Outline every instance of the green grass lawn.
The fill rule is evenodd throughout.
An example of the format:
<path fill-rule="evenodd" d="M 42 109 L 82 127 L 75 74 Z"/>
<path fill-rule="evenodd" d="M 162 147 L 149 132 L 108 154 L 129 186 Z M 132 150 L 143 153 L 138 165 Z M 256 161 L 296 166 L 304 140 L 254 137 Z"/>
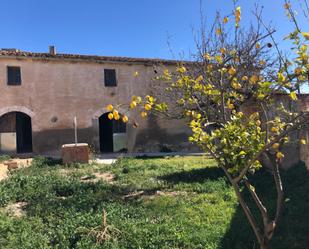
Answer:
<path fill-rule="evenodd" d="M 0 248 L 145 248 L 221 248 L 238 249 L 255 248 L 255 240 L 253 234 L 238 205 L 233 191 L 212 159 L 201 157 L 172 157 L 170 158 L 159 158 L 121 159 L 113 165 L 74 165 L 67 167 L 59 165 L 55 162 L 40 158 L 35 159 L 31 167 L 16 171 L 10 178 L 0 183 Z M 286 193 L 287 200 L 282 222 L 271 248 L 280 249 L 307 249 L 309 244 L 308 234 L 309 230 L 309 183 L 308 172 L 300 165 L 283 175 L 287 186 Z M 260 172 L 257 176 L 257 191 L 263 192 L 266 201 L 272 208 L 275 194 L 271 184 L 271 179 L 266 172 Z M 96 242 L 95 232 L 89 233 L 92 229 L 101 225 L 103 209 L 107 212 L 110 239 L 101 244 Z M 5 206 L 17 202 L 27 202 L 26 215 L 17 218 L 4 212 Z M 99 175 L 103 175 L 108 172 L 116 176 L 111 182 L 95 179 Z"/>

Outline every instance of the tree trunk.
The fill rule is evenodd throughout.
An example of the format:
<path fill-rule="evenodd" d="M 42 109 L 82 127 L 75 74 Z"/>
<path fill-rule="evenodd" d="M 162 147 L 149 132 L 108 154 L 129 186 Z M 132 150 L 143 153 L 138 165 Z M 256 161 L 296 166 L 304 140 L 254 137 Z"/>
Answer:
<path fill-rule="evenodd" d="M 262 242 L 260 245 L 260 249 L 268 249 L 268 243 L 266 242 Z"/>

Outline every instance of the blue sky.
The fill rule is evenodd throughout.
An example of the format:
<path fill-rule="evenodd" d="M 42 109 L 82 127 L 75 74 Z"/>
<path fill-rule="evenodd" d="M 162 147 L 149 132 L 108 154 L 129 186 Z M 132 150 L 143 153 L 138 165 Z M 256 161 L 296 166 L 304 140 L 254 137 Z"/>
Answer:
<path fill-rule="evenodd" d="M 165 58 L 173 58 L 167 46 L 168 39 L 176 56 L 183 51 L 187 56 L 190 50 L 194 52 L 194 44 L 192 32 L 192 27 L 198 28 L 200 20 L 199 13 L 199 0 L 87 0 L 31 0 L 23 1 L 1 0 L 1 21 L 0 23 L 1 33 L 0 48 L 16 48 L 27 51 L 46 52 L 49 45 L 55 45 L 59 53 L 72 53 L 140 57 Z M 273 20 L 274 26 L 278 28 L 277 38 L 282 38 L 288 31 L 289 24 L 282 8 L 283 0 L 260 0 L 259 3 L 265 7 L 264 15 L 267 21 Z M 229 13 L 232 8 L 232 1 L 226 0 L 203 0 L 203 10 L 208 21 L 213 19 L 216 10 Z M 243 25 L 247 25 L 255 2 L 254 0 L 240 0 L 239 4 L 243 10 Z"/>

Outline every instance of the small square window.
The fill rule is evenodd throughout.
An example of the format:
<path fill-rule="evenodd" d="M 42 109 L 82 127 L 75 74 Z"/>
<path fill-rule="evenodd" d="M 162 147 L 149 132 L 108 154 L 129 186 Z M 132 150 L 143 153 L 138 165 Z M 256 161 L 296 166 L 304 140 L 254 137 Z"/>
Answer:
<path fill-rule="evenodd" d="M 116 70 L 114 69 L 104 69 L 104 76 L 105 86 L 108 87 L 113 87 L 117 86 L 116 74 Z"/>
<path fill-rule="evenodd" d="M 8 66 L 7 69 L 7 84 L 10 85 L 21 85 L 21 71 L 20 67 Z"/>

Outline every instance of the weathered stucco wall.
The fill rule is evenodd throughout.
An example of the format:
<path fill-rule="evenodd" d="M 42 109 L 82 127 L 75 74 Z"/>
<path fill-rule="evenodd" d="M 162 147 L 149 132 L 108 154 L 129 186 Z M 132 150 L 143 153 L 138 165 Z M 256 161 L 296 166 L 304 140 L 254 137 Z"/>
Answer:
<path fill-rule="evenodd" d="M 106 104 L 115 104 L 128 103 L 132 95 L 146 94 L 155 75 L 153 65 L 147 65 L 140 63 L 103 63 L 66 61 L 56 60 L 0 58 L 0 91 L 1 95 L 0 110 L 0 115 L 10 111 L 21 111 L 32 117 L 33 142 L 33 152 L 38 153 L 59 153 L 62 144 L 74 142 L 73 120 L 76 115 L 78 122 L 78 134 L 79 142 L 89 143 L 99 152 L 99 126 L 98 119 L 105 111 Z M 166 147 L 175 150 L 181 150 L 186 144 L 188 131 L 182 121 L 150 120 L 141 122 L 139 129 L 134 129 L 130 123 L 127 128 L 129 151 L 157 151 Z M 17 66 L 21 67 L 22 86 L 7 86 L 7 66 Z M 104 69 L 116 69 L 117 81 L 117 87 L 104 87 Z M 139 71 L 139 77 L 132 77 L 135 71 Z"/>

